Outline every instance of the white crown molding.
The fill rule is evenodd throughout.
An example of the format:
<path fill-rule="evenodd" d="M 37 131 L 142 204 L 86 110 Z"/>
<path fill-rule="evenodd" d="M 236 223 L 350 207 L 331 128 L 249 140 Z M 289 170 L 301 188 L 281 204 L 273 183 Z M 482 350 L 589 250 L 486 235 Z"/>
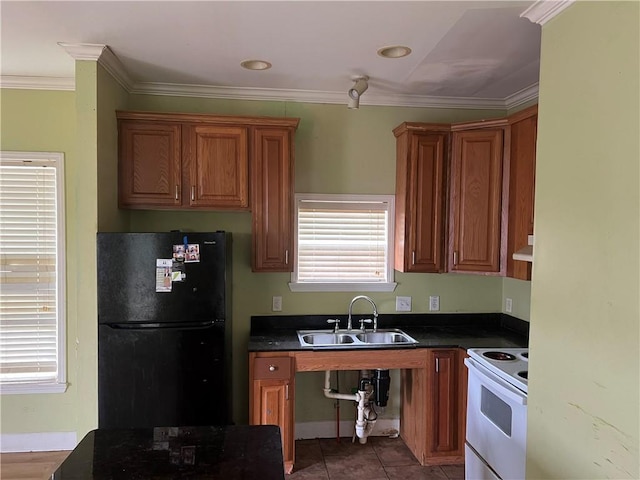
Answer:
<path fill-rule="evenodd" d="M 106 69 L 120 84 L 124 88 L 129 91 L 131 90 L 132 82 L 126 70 L 120 61 L 106 44 L 78 44 L 58 42 L 58 45 L 62 47 L 70 56 L 76 60 L 91 61 L 96 61 Z"/>
<path fill-rule="evenodd" d="M 517 107 L 530 101 L 538 99 L 539 89 L 539 85 L 540 84 L 536 83 L 519 91 L 507 97 L 504 102 L 507 109 L 511 109 Z"/>
<path fill-rule="evenodd" d="M 120 61 L 107 45 L 97 44 L 73 44 L 60 42 L 59 45 L 76 60 L 97 61 L 116 79 L 125 90 L 132 94 L 246 100 L 271 101 L 290 101 L 308 103 L 337 104 L 346 104 L 348 100 L 347 93 L 337 92 L 285 89 L 277 89 L 178 84 L 147 82 L 133 82 Z M 511 108 L 537 97 L 537 84 L 503 99 L 460 97 L 442 97 L 396 94 L 379 94 L 371 91 L 362 97 L 360 104 L 364 106 L 379 106 L 458 109 L 500 109 Z M 75 89 L 75 79 L 57 79 L 50 77 L 1 77 L 2 81 L 0 87 L 7 88 L 71 90 Z"/>
<path fill-rule="evenodd" d="M 176 96 L 244 100 L 277 101 L 294 101 L 308 103 L 339 104 L 346 104 L 348 100 L 346 93 L 338 92 L 274 89 L 263 89 L 240 87 L 224 87 L 201 85 L 194 85 L 159 83 L 136 83 L 129 91 L 133 94 Z M 376 94 L 372 92 L 367 92 L 360 101 L 360 105 L 420 107 L 466 109 L 483 109 L 506 108 L 505 99 L 492 99 L 441 97 L 393 94 Z"/>
<path fill-rule="evenodd" d="M 72 43 L 58 42 L 58 45 L 62 47 L 70 56 L 76 60 L 80 60 L 97 61 L 100 57 L 107 46 L 103 44 L 76 44 Z"/>
<path fill-rule="evenodd" d="M 543 25 L 552 19 L 572 4 L 573 4 L 575 0 L 538 0 L 523 12 L 520 16 L 528 19 L 533 23 Z"/>
<path fill-rule="evenodd" d="M 108 46 L 103 51 L 97 62 L 103 66 L 118 83 L 126 90 L 131 92 L 133 83 L 124 66 Z"/>
<path fill-rule="evenodd" d="M 28 76 L 22 76 L 4 75 L 0 77 L 0 88 L 17 89 L 51 90 L 75 91 L 75 77 L 50 77 Z"/>

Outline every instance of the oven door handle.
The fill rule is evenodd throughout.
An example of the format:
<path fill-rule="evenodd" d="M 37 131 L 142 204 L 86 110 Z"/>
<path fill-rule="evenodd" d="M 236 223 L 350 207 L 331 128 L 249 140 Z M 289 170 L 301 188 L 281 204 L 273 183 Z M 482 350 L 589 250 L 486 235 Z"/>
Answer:
<path fill-rule="evenodd" d="M 468 366 L 470 374 L 473 371 L 482 377 L 484 377 L 483 385 L 499 395 L 507 398 L 520 405 L 527 405 L 527 396 L 520 391 L 489 371 L 481 365 L 466 357 L 463 362 Z"/>

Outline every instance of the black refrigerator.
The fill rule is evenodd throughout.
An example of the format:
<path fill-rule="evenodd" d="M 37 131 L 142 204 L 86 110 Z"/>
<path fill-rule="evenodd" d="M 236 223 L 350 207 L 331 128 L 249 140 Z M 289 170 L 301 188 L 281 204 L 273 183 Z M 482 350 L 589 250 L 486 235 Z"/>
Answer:
<path fill-rule="evenodd" d="M 220 425 L 229 423 L 230 377 L 227 372 L 229 364 L 229 340 L 231 235 L 221 231 L 208 233 L 169 232 L 165 233 L 97 233 L 98 308 L 98 404 L 100 428 L 147 428 L 161 426 L 187 426 Z"/>

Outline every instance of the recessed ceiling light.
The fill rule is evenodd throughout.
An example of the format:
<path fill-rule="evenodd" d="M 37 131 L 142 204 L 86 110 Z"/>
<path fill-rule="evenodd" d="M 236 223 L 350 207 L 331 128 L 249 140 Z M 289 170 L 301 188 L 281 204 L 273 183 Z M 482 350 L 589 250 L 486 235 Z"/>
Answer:
<path fill-rule="evenodd" d="M 411 50 L 409 47 L 398 45 L 394 46 L 390 46 L 379 49 L 377 53 L 381 56 L 387 58 L 399 58 L 404 57 L 410 54 Z"/>
<path fill-rule="evenodd" d="M 265 70 L 271 68 L 272 64 L 266 61 L 260 60 L 246 60 L 240 63 L 242 67 L 251 70 Z"/>

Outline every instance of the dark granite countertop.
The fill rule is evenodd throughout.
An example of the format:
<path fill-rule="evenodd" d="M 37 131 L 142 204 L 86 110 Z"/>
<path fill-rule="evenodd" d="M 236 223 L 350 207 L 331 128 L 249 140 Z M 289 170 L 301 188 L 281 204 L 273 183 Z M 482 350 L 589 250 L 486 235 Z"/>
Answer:
<path fill-rule="evenodd" d="M 205 479 L 226 480 L 258 478 L 268 480 L 284 480 L 284 470 L 280 429 L 276 426 L 256 426 L 159 427 L 146 429 L 100 429 L 89 432 L 50 478 L 58 480 L 128 480 L 149 479 L 158 480 L 181 479 Z"/>
<path fill-rule="evenodd" d="M 529 323 L 511 316 L 499 313 L 488 313 L 484 314 L 381 314 L 378 318 L 378 329 L 400 328 L 419 342 L 414 347 L 400 346 L 391 346 L 383 348 L 409 348 L 458 347 L 466 349 L 471 348 L 516 348 L 528 346 Z M 340 318 L 342 328 L 346 327 L 347 321 L 346 315 L 293 315 L 289 316 L 252 316 L 251 321 L 251 329 L 248 351 L 296 351 L 313 350 L 308 347 L 301 347 L 296 332 L 300 330 L 331 328 L 325 321 L 330 318 Z M 353 325 L 357 327 L 359 318 L 370 318 L 372 315 L 353 315 Z M 314 350 L 328 350 L 332 348 L 322 347 Z M 337 347 L 336 350 L 349 350 L 344 347 Z"/>

